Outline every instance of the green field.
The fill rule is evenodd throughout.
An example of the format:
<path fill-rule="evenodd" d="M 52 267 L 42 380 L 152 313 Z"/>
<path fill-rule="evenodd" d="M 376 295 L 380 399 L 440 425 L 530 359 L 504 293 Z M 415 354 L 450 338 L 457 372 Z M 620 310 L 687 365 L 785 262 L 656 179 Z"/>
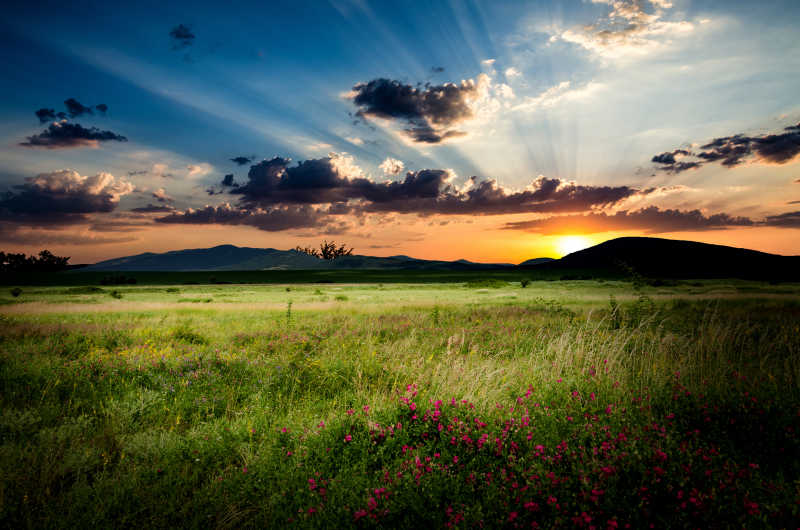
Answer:
<path fill-rule="evenodd" d="M 623 281 L 534 281 L 523 288 L 519 276 L 490 273 L 443 277 L 420 272 L 407 283 L 366 275 L 292 278 L 303 283 L 227 285 L 222 273 L 169 284 L 137 278 L 137 285 L 102 285 L 49 279 L 0 291 L 0 526 L 5 527 L 351 527 L 566 527 L 793 527 L 800 516 L 800 285 L 738 281 L 677 281 L 638 287 Z"/>

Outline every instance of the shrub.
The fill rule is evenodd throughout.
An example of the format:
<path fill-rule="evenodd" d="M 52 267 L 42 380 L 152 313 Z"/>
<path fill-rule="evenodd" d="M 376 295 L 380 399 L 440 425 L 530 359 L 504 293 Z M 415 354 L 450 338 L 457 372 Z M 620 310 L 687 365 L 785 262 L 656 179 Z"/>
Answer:
<path fill-rule="evenodd" d="M 10 290 L 11 295 L 16 298 L 20 296 L 23 290 L 18 287 L 15 287 Z"/>

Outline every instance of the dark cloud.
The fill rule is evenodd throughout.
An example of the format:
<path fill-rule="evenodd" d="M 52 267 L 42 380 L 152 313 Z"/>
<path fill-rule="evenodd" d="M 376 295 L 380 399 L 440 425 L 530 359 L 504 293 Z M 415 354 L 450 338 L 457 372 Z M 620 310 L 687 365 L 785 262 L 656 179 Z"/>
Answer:
<path fill-rule="evenodd" d="M 464 133 L 447 129 L 474 115 L 469 103 L 477 94 L 477 85 L 471 81 L 463 81 L 458 85 L 451 83 L 436 85 L 413 86 L 396 80 L 381 78 L 355 85 L 351 94 L 351 99 L 358 109 L 355 115 L 361 118 L 370 117 L 404 121 L 410 126 L 404 130 L 414 142 L 438 143 L 446 139 L 464 135 Z"/>
<path fill-rule="evenodd" d="M 791 228 L 800 228 L 800 211 L 795 211 L 782 214 L 770 216 L 766 216 L 765 224 L 768 226 Z"/>
<path fill-rule="evenodd" d="M 234 187 L 239 185 L 234 182 L 234 175 L 232 174 L 226 174 L 221 182 L 221 186 L 226 187 Z"/>
<path fill-rule="evenodd" d="M 190 209 L 154 219 L 157 223 L 176 224 L 216 224 L 252 226 L 265 231 L 280 231 L 301 228 L 319 228 L 328 225 L 327 212 L 308 205 L 292 206 L 278 206 L 265 209 L 251 209 L 235 207 L 227 204 L 216 206 L 206 206 L 201 209 Z"/>
<path fill-rule="evenodd" d="M 651 161 L 655 163 L 662 164 L 676 164 L 676 156 L 687 156 L 692 154 L 688 151 L 683 149 L 676 149 L 675 151 L 662 153 L 653 157 Z"/>
<path fill-rule="evenodd" d="M 685 231 L 701 231 L 734 227 L 754 226 L 758 223 L 746 217 L 737 217 L 722 213 L 706 216 L 698 210 L 685 211 L 673 209 L 660 210 L 656 205 L 634 211 L 620 211 L 614 214 L 595 213 L 547 217 L 543 219 L 507 223 L 503 228 L 546 234 L 575 233 L 591 233 L 634 230 L 649 233 L 659 233 Z"/>
<path fill-rule="evenodd" d="M 174 207 L 169 205 L 163 204 L 158 205 L 148 204 L 147 206 L 134 208 L 129 211 L 139 213 L 163 213 L 172 212 L 176 209 Z"/>
<path fill-rule="evenodd" d="M 253 165 L 248 174 L 248 182 L 230 190 L 230 194 L 241 195 L 241 205 L 248 207 L 282 204 L 315 204 L 357 202 L 359 211 L 433 214 L 494 215 L 512 213 L 541 212 L 574 212 L 616 204 L 626 198 L 651 194 L 655 189 L 642 190 L 627 186 L 586 186 L 563 180 L 538 177 L 523 191 L 512 191 L 500 186 L 492 179 L 480 180 L 473 176 L 462 189 L 453 184 L 454 175 L 446 170 L 428 169 L 406 173 L 403 179 L 378 183 L 361 176 L 348 157 L 334 154 L 326 158 L 305 160 L 292 167 L 289 160 L 278 157 Z"/>
<path fill-rule="evenodd" d="M 47 129 L 40 133 L 27 137 L 27 141 L 18 144 L 27 147 L 37 147 L 50 149 L 71 148 L 89 146 L 97 146 L 99 142 L 112 141 L 124 142 L 128 139 L 111 131 L 104 131 L 94 127 L 86 128 L 76 123 L 62 121 L 50 124 Z"/>
<path fill-rule="evenodd" d="M 112 212 L 118 204 L 120 197 L 133 191 L 133 185 L 125 181 L 118 181 L 109 173 L 102 173 L 92 176 L 83 176 L 72 170 L 61 170 L 27 178 L 25 183 L 14 187 L 14 191 L 10 191 L 0 195 L 0 220 L 29 224 L 67 224 L 83 221 L 86 214 Z"/>
<path fill-rule="evenodd" d="M 45 123 L 49 121 L 53 121 L 56 120 L 56 114 L 54 109 L 42 108 L 34 112 L 36 115 L 40 122 L 41 123 Z"/>
<path fill-rule="evenodd" d="M 239 156 L 229 159 L 229 160 L 235 163 L 240 166 L 245 165 L 251 163 L 254 159 L 254 157 L 251 157 Z"/>
<path fill-rule="evenodd" d="M 184 24 L 180 24 L 172 29 L 169 34 L 173 41 L 173 49 L 180 49 L 188 47 L 192 45 L 196 37 L 192 32 L 190 27 Z"/>
<path fill-rule="evenodd" d="M 441 73 L 445 71 L 445 68 L 441 66 L 433 66 L 430 70 L 434 73 Z"/>
<path fill-rule="evenodd" d="M 65 99 L 64 104 L 70 117 L 75 118 L 81 116 L 85 114 L 93 114 L 92 108 L 85 106 L 73 98 L 70 98 L 66 100 Z"/>
<path fill-rule="evenodd" d="M 131 171 L 128 171 L 128 175 L 131 176 L 145 175 L 149 173 L 149 171 L 147 170 L 135 170 Z"/>
<path fill-rule="evenodd" d="M 95 105 L 95 109 L 98 110 L 101 114 L 105 114 L 108 110 L 108 105 L 107 105 L 103 103 Z"/>
<path fill-rule="evenodd" d="M 697 152 L 691 152 L 681 149 L 654 156 L 651 161 L 661 165 L 659 169 L 670 172 L 678 172 L 699 167 L 704 164 L 717 162 L 726 167 L 730 168 L 740 165 L 748 159 L 753 158 L 763 164 L 786 164 L 800 154 L 800 124 L 784 128 L 783 132 L 772 134 L 752 136 L 741 134 L 716 138 L 701 146 Z M 694 157 L 691 161 L 677 161 L 676 156 L 685 157 Z"/>

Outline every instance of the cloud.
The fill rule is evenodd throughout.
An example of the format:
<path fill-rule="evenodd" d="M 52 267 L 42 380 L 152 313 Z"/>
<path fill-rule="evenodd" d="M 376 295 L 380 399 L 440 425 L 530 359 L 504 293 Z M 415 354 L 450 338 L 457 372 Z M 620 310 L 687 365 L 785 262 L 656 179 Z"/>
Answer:
<path fill-rule="evenodd" d="M 665 9 L 672 8 L 672 3 L 664 0 L 591 0 L 596 4 L 605 4 L 609 6 L 608 14 L 593 24 L 561 31 L 551 36 L 550 42 L 560 40 L 577 45 L 599 56 L 606 58 L 619 58 L 627 56 L 643 56 L 660 47 L 672 37 L 688 33 L 694 30 L 694 25 L 687 21 L 667 21 L 662 19 Z M 653 9 L 649 12 L 644 7 L 648 2 Z"/>
<path fill-rule="evenodd" d="M 789 228 L 800 228 L 800 211 L 795 211 L 782 214 L 770 216 L 766 216 L 765 224 L 769 226 Z"/>
<path fill-rule="evenodd" d="M 86 214 L 110 212 L 116 208 L 121 197 L 132 192 L 135 188 L 130 182 L 115 179 L 113 175 L 104 172 L 91 176 L 83 176 L 73 170 L 65 169 L 26 178 L 25 183 L 14 187 L 14 191 L 10 191 L 0 196 L 0 219 L 25 224 L 62 224 L 73 223 L 84 220 Z"/>
<path fill-rule="evenodd" d="M 218 206 L 212 206 L 208 205 L 201 209 L 194 209 L 190 208 L 182 212 L 176 212 L 164 217 L 156 218 L 155 222 L 170 224 L 215 224 L 252 226 L 261 230 L 273 232 L 301 228 L 318 228 L 326 225 L 328 212 L 308 205 L 292 206 L 277 206 L 264 209 L 260 208 L 251 209 L 232 206 L 226 203 Z"/>
<path fill-rule="evenodd" d="M 213 171 L 213 167 L 209 164 L 204 162 L 199 164 L 191 164 L 186 167 L 188 171 L 188 177 L 192 178 L 205 176 Z"/>
<path fill-rule="evenodd" d="M 56 120 L 56 114 L 54 109 L 42 108 L 34 112 L 41 124 L 45 123 L 49 121 L 53 121 Z"/>
<path fill-rule="evenodd" d="M 293 167 L 288 159 L 277 157 L 252 166 L 248 174 L 248 182 L 230 190 L 231 194 L 241 195 L 241 204 L 248 207 L 284 204 L 320 204 L 356 201 L 360 211 L 433 214 L 494 215 L 509 213 L 542 212 L 572 212 L 614 205 L 625 199 L 637 196 L 644 197 L 661 191 L 655 189 L 641 190 L 627 186 L 586 186 L 555 178 L 539 177 L 523 190 L 513 191 L 500 186 L 495 180 L 471 177 L 461 189 L 454 185 L 455 174 L 451 170 L 429 169 L 407 172 L 402 180 L 377 183 L 365 177 L 349 155 L 332 153 L 328 157 L 301 161 Z"/>
<path fill-rule="evenodd" d="M 57 112 L 53 109 L 47 108 L 41 108 L 34 112 L 40 123 L 45 123 L 49 121 L 64 120 L 68 117 L 73 118 L 78 117 L 86 114 L 93 115 L 94 112 L 92 107 L 85 106 L 79 102 L 74 98 L 69 98 L 63 102 L 68 112 Z M 108 110 L 108 105 L 101 103 L 94 106 L 94 110 L 96 110 L 104 116 Z"/>
<path fill-rule="evenodd" d="M 362 146 L 365 144 L 364 140 L 358 137 L 345 137 L 345 140 L 355 145 Z"/>
<path fill-rule="evenodd" d="M 27 147 L 52 149 L 86 147 L 98 147 L 99 142 L 114 141 L 126 142 L 127 138 L 107 130 L 103 131 L 95 127 L 86 128 L 76 123 L 71 123 L 64 120 L 50 124 L 48 128 L 40 133 L 27 137 L 27 141 L 18 144 Z"/>
<path fill-rule="evenodd" d="M 505 70 L 504 74 L 507 79 L 512 79 L 518 77 L 522 75 L 520 71 L 516 68 L 514 67 L 510 67 Z"/>
<path fill-rule="evenodd" d="M 51 229 L 43 229 L 39 227 L 27 227 L 0 221 L 0 239 L 3 243 L 39 247 L 43 245 L 77 245 L 75 246 L 121 243 L 135 241 L 136 237 L 113 237 L 99 236 L 91 230 L 76 231 L 74 227 L 69 230 Z"/>
<path fill-rule="evenodd" d="M 685 149 L 679 149 L 654 156 L 651 161 L 660 165 L 658 169 L 669 172 L 679 172 L 689 169 L 693 169 L 705 164 L 718 162 L 723 166 L 729 168 L 735 167 L 749 160 L 768 165 L 781 165 L 791 162 L 800 155 L 800 124 L 787 127 L 781 132 L 777 133 L 753 136 L 742 134 L 716 138 L 707 143 L 700 146 L 699 150 L 692 152 Z M 694 160 L 679 161 L 690 157 Z"/>
<path fill-rule="evenodd" d="M 173 49 L 176 50 L 188 47 L 192 45 L 196 37 L 192 32 L 190 27 L 184 24 L 180 24 L 172 29 L 169 34 L 173 41 Z"/>
<path fill-rule="evenodd" d="M 409 125 L 404 131 L 414 142 L 435 143 L 466 134 L 450 128 L 475 115 L 471 105 L 480 95 L 479 83 L 472 80 L 463 80 L 460 84 L 448 83 L 437 85 L 428 84 L 415 86 L 384 78 L 380 78 L 355 85 L 348 95 L 358 109 L 356 115 L 364 120 L 368 117 L 402 121 Z"/>
<path fill-rule="evenodd" d="M 226 187 L 232 187 L 237 186 L 239 185 L 234 182 L 234 175 L 232 174 L 226 174 L 221 182 L 221 186 Z"/>
<path fill-rule="evenodd" d="M 431 72 L 434 73 L 443 73 L 445 70 L 445 68 L 441 66 L 434 66 L 431 68 Z"/>
<path fill-rule="evenodd" d="M 378 166 L 382 171 L 385 176 L 393 175 L 397 175 L 403 171 L 404 167 L 404 163 L 400 160 L 388 157 Z"/>
<path fill-rule="evenodd" d="M 230 159 L 229 160 L 235 163 L 240 166 L 242 166 L 250 163 L 253 161 L 254 157 L 253 157 L 238 156 Z"/>
<path fill-rule="evenodd" d="M 176 209 L 173 206 L 164 204 L 155 205 L 148 203 L 147 206 L 134 208 L 129 211 L 139 213 L 163 213 L 172 212 Z"/>
<path fill-rule="evenodd" d="M 557 216 L 534 220 L 507 223 L 503 228 L 511 230 L 519 230 L 544 234 L 570 234 L 579 233 L 584 234 L 614 231 L 643 231 L 647 233 L 658 233 L 688 231 L 699 231 L 757 225 L 755 221 L 746 217 L 737 217 L 722 213 L 707 216 L 698 210 L 685 211 L 674 209 L 661 210 L 655 205 L 635 211 L 620 211 L 613 214 L 597 213 Z"/>
<path fill-rule="evenodd" d="M 67 109 L 67 112 L 71 118 L 75 118 L 81 116 L 85 114 L 93 114 L 92 108 L 85 106 L 73 98 L 70 98 L 66 100 L 65 99 L 64 104 Z"/>
<path fill-rule="evenodd" d="M 151 196 L 159 202 L 164 203 L 170 203 L 175 200 L 165 192 L 164 188 L 160 188 L 153 192 Z"/>
<path fill-rule="evenodd" d="M 564 81 L 545 90 L 538 95 L 533 97 L 528 97 L 520 103 L 514 107 L 514 110 L 521 111 L 531 111 L 540 109 L 553 107 L 560 103 L 568 101 L 578 101 L 587 99 L 606 87 L 606 85 L 596 82 L 590 82 L 580 87 L 574 88 L 569 81 Z"/>

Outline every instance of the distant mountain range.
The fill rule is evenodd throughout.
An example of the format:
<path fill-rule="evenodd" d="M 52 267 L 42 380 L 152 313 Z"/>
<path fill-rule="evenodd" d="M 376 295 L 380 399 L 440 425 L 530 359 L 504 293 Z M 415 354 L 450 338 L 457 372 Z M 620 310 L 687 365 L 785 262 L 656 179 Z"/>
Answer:
<path fill-rule="evenodd" d="M 471 262 L 466 260 L 449 261 L 424 260 L 401 255 L 386 257 L 377 257 L 358 255 L 345 256 L 332 260 L 323 260 L 295 250 L 283 250 L 241 247 L 230 245 L 221 245 L 212 248 L 179 250 L 162 253 L 146 253 L 103 261 L 80 269 L 82 271 L 211 271 L 282 270 L 359 269 L 388 270 L 451 270 L 456 271 L 500 269 L 511 269 L 515 266 L 511 264 L 488 264 Z"/>
<path fill-rule="evenodd" d="M 641 237 L 625 237 L 611 240 L 568 255 L 560 259 L 538 258 L 527 260 L 518 265 L 502 263 L 496 264 L 478 263 L 465 260 L 449 261 L 425 260 L 402 255 L 383 257 L 356 255 L 340 257 L 334 260 L 323 260 L 297 251 L 241 247 L 222 245 L 211 248 L 178 250 L 164 253 L 146 253 L 104 261 L 78 269 L 82 271 L 243 271 L 278 270 L 421 270 L 462 271 L 496 270 L 541 272 L 550 277 L 562 273 L 578 277 L 615 276 L 629 277 L 636 274 L 649 278 L 748 278 L 753 279 L 800 280 L 800 256 L 783 256 L 739 248 L 688 241 Z"/>

